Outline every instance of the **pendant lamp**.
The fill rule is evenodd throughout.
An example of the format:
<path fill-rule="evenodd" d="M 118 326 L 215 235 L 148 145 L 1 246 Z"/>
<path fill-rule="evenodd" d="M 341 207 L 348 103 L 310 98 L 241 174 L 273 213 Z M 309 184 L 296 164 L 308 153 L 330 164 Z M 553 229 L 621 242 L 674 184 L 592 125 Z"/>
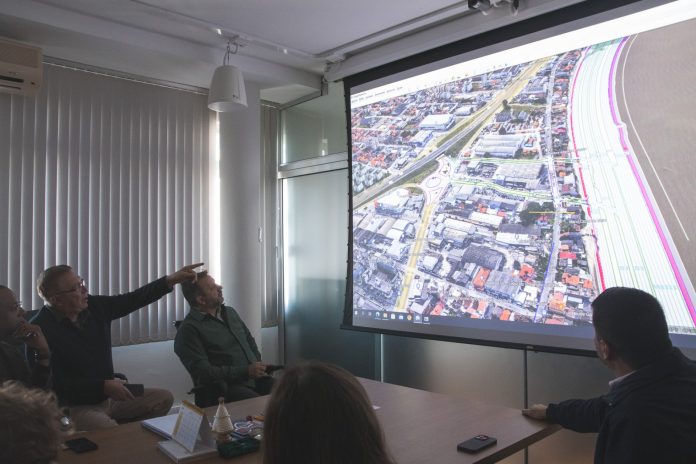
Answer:
<path fill-rule="evenodd" d="M 208 107 L 217 112 L 229 112 L 236 111 L 247 107 L 247 101 L 245 87 L 242 73 L 240 69 L 234 66 L 229 64 L 230 55 L 238 53 L 239 44 L 235 43 L 235 51 L 231 52 L 231 41 L 228 40 L 227 47 L 223 63 L 223 65 L 215 69 L 211 82 L 208 98 Z"/>

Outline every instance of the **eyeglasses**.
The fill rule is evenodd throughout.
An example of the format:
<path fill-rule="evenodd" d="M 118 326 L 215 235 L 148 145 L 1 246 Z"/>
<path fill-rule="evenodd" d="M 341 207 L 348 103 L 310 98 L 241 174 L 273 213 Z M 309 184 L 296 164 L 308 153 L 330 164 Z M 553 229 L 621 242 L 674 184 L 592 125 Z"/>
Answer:
<path fill-rule="evenodd" d="M 61 292 L 56 292 L 52 295 L 55 296 L 79 291 L 82 289 L 86 289 L 85 280 L 81 278 L 80 277 L 79 283 L 75 287 L 68 290 L 60 291 Z"/>

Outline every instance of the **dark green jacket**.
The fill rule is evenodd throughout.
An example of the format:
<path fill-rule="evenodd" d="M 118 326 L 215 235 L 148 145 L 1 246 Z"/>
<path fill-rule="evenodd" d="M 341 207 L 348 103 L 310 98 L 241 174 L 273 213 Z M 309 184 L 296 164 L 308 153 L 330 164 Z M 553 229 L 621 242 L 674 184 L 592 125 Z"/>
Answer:
<path fill-rule="evenodd" d="M 261 356 L 256 343 L 250 332 L 235 310 L 228 306 L 223 306 L 221 314 L 224 322 L 208 314 L 192 309 L 178 328 L 174 344 L 174 350 L 191 376 L 195 386 L 209 385 L 214 382 L 222 380 L 230 384 L 252 383 L 248 376 L 248 365 L 261 360 Z"/>

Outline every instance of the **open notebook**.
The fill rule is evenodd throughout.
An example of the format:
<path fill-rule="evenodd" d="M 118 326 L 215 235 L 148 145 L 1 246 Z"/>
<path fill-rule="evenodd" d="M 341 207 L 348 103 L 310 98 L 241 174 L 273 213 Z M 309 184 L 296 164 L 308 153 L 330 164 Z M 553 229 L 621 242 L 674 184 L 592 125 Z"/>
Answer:
<path fill-rule="evenodd" d="M 174 414 L 146 420 L 141 423 L 143 427 L 169 439 L 158 443 L 158 449 L 177 463 L 189 462 L 216 454 L 217 450 L 205 412 L 201 409 L 185 401 L 178 414 Z"/>
<path fill-rule="evenodd" d="M 170 414 L 170 415 L 144 420 L 140 423 L 143 427 L 167 439 L 172 439 L 172 434 L 179 414 Z"/>

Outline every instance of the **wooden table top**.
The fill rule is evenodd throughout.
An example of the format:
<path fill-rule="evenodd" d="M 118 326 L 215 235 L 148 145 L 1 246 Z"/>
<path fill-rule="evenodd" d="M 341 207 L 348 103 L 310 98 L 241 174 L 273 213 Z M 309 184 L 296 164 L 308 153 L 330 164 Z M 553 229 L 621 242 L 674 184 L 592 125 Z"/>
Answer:
<path fill-rule="evenodd" d="M 431 461 L 440 464 L 480 464 L 496 462 L 556 432 L 559 426 L 529 419 L 523 416 L 518 409 L 481 403 L 455 397 L 364 379 L 360 379 L 374 405 L 379 407 L 376 412 L 386 436 L 386 442 L 396 462 L 400 464 L 419 464 Z M 58 459 L 59 464 L 75 464 L 92 463 L 107 464 L 172 463 L 170 459 L 157 449 L 157 443 L 164 438 L 145 429 L 138 422 L 123 425 L 113 428 L 77 434 L 88 438 L 98 444 L 99 450 L 80 454 L 67 450 L 60 451 Z M 260 397 L 226 404 L 232 418 L 241 418 L 262 412 L 269 397 Z M 480 434 L 497 437 L 497 444 L 476 454 L 468 454 L 457 451 L 456 444 Z M 261 457 L 258 452 L 233 459 L 234 464 L 260 463 Z M 199 463 L 221 463 L 230 461 L 216 456 L 195 461 Z M 208 415 L 211 419 L 217 407 L 207 408 Z"/>

